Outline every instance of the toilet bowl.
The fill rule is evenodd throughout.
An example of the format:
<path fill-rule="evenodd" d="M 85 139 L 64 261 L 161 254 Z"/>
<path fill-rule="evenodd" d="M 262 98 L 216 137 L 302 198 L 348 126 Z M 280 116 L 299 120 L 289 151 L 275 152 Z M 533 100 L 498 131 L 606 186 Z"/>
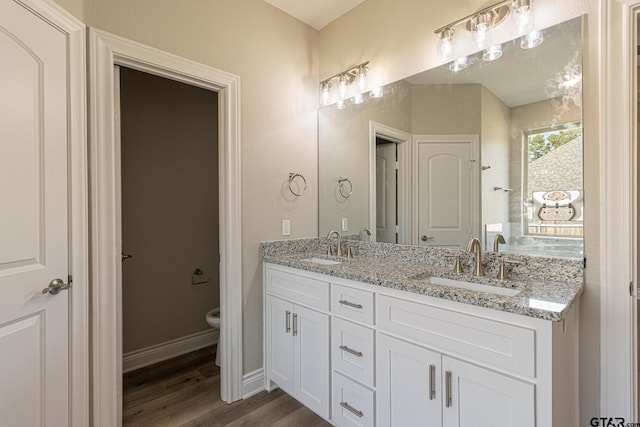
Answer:
<path fill-rule="evenodd" d="M 221 347 L 219 331 L 220 331 L 220 308 L 218 307 L 213 309 L 206 313 L 206 320 L 209 325 L 214 329 L 218 331 L 218 343 L 216 351 L 215 363 L 219 368 L 220 364 L 220 353 Z"/>

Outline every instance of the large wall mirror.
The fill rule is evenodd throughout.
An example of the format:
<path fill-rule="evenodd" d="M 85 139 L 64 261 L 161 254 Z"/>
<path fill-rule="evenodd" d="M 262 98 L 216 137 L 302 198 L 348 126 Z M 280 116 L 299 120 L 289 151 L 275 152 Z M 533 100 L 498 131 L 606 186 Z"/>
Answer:
<path fill-rule="evenodd" d="M 582 258 L 583 242 L 582 69 L 583 23 L 580 17 L 543 30 L 543 43 L 532 48 L 522 47 L 520 38 L 502 44 L 502 55 L 493 60 L 483 59 L 483 51 L 468 57 L 460 67 L 447 64 L 398 81 L 365 95 L 363 102 L 351 99 L 342 104 L 327 105 L 319 109 L 319 236 L 335 229 L 352 238 L 406 244 L 463 248 L 471 237 L 479 237 L 485 249 L 492 250 L 499 234 L 505 238 L 499 250 L 512 253 Z"/>

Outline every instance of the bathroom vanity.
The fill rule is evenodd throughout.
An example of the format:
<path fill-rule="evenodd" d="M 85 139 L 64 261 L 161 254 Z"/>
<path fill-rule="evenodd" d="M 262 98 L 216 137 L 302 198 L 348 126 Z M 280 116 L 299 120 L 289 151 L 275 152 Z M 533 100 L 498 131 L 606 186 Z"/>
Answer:
<path fill-rule="evenodd" d="M 311 239 L 285 249 L 281 242 L 263 244 L 262 257 L 264 264 L 265 386 L 269 391 L 278 386 L 327 420 L 338 426 L 409 426 L 413 425 L 446 426 L 577 426 L 578 395 L 577 378 L 578 327 L 576 305 L 583 288 L 579 261 L 521 257 L 509 280 L 495 280 L 495 267 L 503 254 L 485 254 L 486 276 L 478 277 L 452 272 L 453 261 L 442 257 L 446 255 L 460 256 L 466 272 L 473 261 L 462 251 L 356 242 L 351 243 L 358 254 L 354 259 L 328 257 L 320 239 Z M 545 274 L 531 272 L 542 267 Z"/>

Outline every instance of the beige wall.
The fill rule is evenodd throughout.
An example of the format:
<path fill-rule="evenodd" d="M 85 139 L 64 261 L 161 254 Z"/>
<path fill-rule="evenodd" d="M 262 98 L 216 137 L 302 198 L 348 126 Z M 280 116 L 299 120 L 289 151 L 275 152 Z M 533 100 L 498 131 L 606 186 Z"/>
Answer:
<path fill-rule="evenodd" d="M 482 146 L 481 165 L 491 167 L 481 171 L 482 193 L 482 228 L 487 224 L 507 223 L 509 219 L 509 198 L 512 193 L 494 190 L 494 187 L 512 188 L 509 179 L 509 108 L 489 90 L 483 87 L 482 90 L 481 109 L 482 114 L 481 141 Z M 483 239 L 486 249 L 492 249 L 493 242 L 488 239 Z"/>
<path fill-rule="evenodd" d="M 472 134 L 479 135 L 481 130 L 481 86 L 477 84 L 458 84 L 454 85 L 412 85 L 412 131 L 413 135 L 438 134 Z"/>
<path fill-rule="evenodd" d="M 219 304 L 218 161 L 217 93 L 128 69 L 122 67 L 121 78 L 122 237 L 124 252 L 134 256 L 123 264 L 122 302 L 123 306 L 123 349 L 126 353 L 210 329 L 205 320 L 205 313 Z M 198 268 L 210 279 L 208 283 L 192 285 L 192 273 Z"/>
<path fill-rule="evenodd" d="M 280 239 L 281 219 L 291 219 L 292 237 L 317 236 L 317 145 L 318 65 L 317 32 L 261 0 L 194 0 L 177 2 L 170 0 L 86 0 L 84 17 L 86 24 L 241 76 L 242 205 L 242 247 L 243 283 L 230 284 L 243 287 L 243 370 L 246 374 L 262 367 L 262 278 L 258 247 L 260 241 Z M 290 170 L 306 175 L 309 188 L 303 196 L 292 200 L 286 197 L 285 186 Z"/>
<path fill-rule="evenodd" d="M 439 65 L 436 53 L 437 40 L 432 31 L 487 5 L 483 0 L 464 0 L 453 2 L 427 2 L 420 0 L 368 0 L 320 31 L 320 77 L 325 78 L 343 70 L 348 66 L 369 60 L 372 78 L 375 85 L 386 84 Z M 586 425 L 591 417 L 598 414 L 600 386 L 600 323 L 599 275 L 598 152 L 598 82 L 599 9 L 598 0 L 571 0 L 559 2 L 554 0 L 536 0 L 536 24 L 541 27 L 547 27 L 582 14 L 587 14 L 583 75 L 585 166 L 585 186 L 588 190 L 585 217 L 585 255 L 589 261 L 586 273 L 586 289 L 581 299 L 580 316 L 580 360 L 575 362 L 580 365 L 580 391 L 581 425 Z M 500 31 L 510 31 L 509 25 L 504 25 L 494 34 L 494 42 L 506 41 L 510 36 Z M 457 52 L 461 55 L 472 51 L 472 46 L 466 45 Z"/>

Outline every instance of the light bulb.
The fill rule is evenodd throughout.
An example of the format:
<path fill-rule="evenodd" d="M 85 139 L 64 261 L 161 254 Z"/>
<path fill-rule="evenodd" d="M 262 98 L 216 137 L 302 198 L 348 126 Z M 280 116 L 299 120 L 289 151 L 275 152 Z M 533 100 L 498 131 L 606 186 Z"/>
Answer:
<path fill-rule="evenodd" d="M 348 80 L 346 75 L 344 74 L 343 74 L 339 76 L 339 81 L 338 86 L 339 92 L 341 97 L 344 98 L 346 94 L 348 85 Z"/>
<path fill-rule="evenodd" d="M 490 36 L 488 32 L 489 30 L 492 19 L 490 12 L 484 12 L 486 13 L 481 13 L 473 17 L 471 21 L 471 29 L 476 43 L 479 48 L 483 48 L 486 46 L 491 44 Z"/>
<path fill-rule="evenodd" d="M 521 35 L 531 32 L 535 28 L 532 7 L 532 0 L 514 0 L 513 7 L 514 12 L 512 16 L 516 34 Z"/>
<path fill-rule="evenodd" d="M 454 30 L 451 28 L 446 28 L 438 33 L 439 42 L 438 47 L 438 55 L 442 61 L 449 61 L 453 59 L 455 55 L 454 56 L 453 38 Z"/>
<path fill-rule="evenodd" d="M 367 74 L 367 70 L 366 66 L 363 65 L 357 69 L 357 83 L 360 90 L 364 90 L 366 86 Z"/>
<path fill-rule="evenodd" d="M 330 90 L 331 85 L 330 82 L 323 82 L 321 85 L 321 96 L 322 102 L 323 104 L 327 104 L 329 100 Z"/>
<path fill-rule="evenodd" d="M 536 30 L 527 34 L 521 38 L 521 42 L 520 44 L 522 49 L 531 49 L 536 47 L 543 43 L 543 30 Z"/>
<path fill-rule="evenodd" d="M 359 94 L 354 95 L 353 99 L 353 103 L 357 105 L 362 104 L 364 101 L 364 97 L 362 93 L 357 93 Z"/>
<path fill-rule="evenodd" d="M 493 45 L 486 49 L 483 53 L 483 60 L 486 61 L 493 61 L 501 57 L 502 55 L 502 48 L 500 44 L 496 44 L 498 45 Z"/>
<path fill-rule="evenodd" d="M 383 88 L 381 87 L 376 87 L 370 91 L 370 97 L 373 98 L 379 98 L 383 96 Z"/>
<path fill-rule="evenodd" d="M 458 72 L 463 70 L 467 68 L 468 62 L 468 58 L 465 56 L 463 56 L 450 63 L 449 66 L 450 70 L 454 72 Z"/>

